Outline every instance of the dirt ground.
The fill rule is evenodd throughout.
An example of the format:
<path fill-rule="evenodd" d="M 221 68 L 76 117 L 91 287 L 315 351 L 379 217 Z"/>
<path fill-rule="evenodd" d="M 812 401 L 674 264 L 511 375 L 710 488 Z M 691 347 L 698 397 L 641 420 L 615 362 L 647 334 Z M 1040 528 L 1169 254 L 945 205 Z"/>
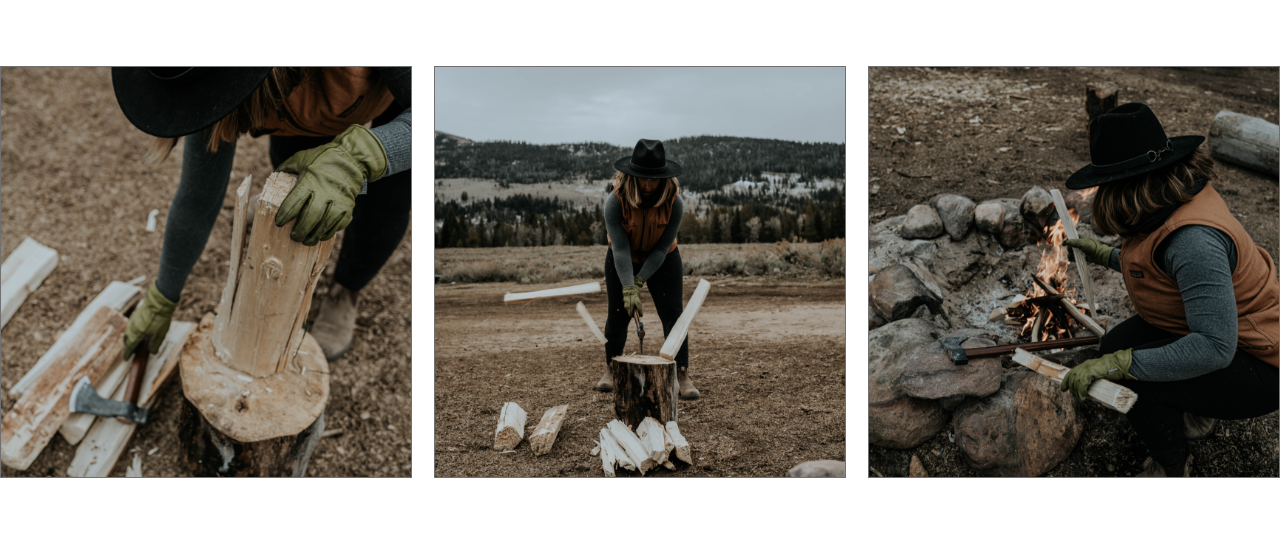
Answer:
<path fill-rule="evenodd" d="M 574 309 L 581 300 L 602 330 L 606 315 L 606 294 L 598 293 L 504 306 L 503 294 L 553 288 L 550 284 L 489 283 L 436 286 L 435 452 L 437 476 L 502 476 L 506 477 L 603 476 L 599 458 L 588 455 L 600 428 L 614 417 L 612 395 L 591 390 L 605 370 L 604 351 Z M 654 470 L 645 476 L 784 476 L 789 468 L 809 460 L 845 460 L 845 312 L 843 279 L 794 282 L 732 277 L 711 277 L 712 288 L 689 333 L 691 374 L 703 398 L 679 403 L 680 427 L 693 448 L 694 465 L 676 471 Z M 511 454 L 493 450 L 493 435 L 501 406 L 510 400 L 528 412 L 530 430 L 547 408 L 568 403 L 569 415 L 550 454 L 534 456 L 526 440 Z M 647 292 L 641 291 L 649 332 L 644 353 L 654 355 L 661 344 L 661 330 Z M 625 353 L 637 352 L 636 338 L 631 330 Z M 685 294 L 689 298 L 698 279 L 686 277 Z"/>
<path fill-rule="evenodd" d="M 142 162 L 149 138 L 129 124 L 115 102 L 108 68 L 5 68 L 0 71 L 0 254 L 7 256 L 27 235 L 57 250 L 62 258 L 57 268 L 27 300 L 1 332 L 0 407 L 7 409 L 16 401 L 7 393 L 90 301 L 112 280 L 126 281 L 145 274 L 149 284 L 156 274 L 166 215 L 180 175 L 182 145 L 178 146 L 168 160 L 156 166 Z M 411 476 L 411 231 L 380 274 L 361 293 L 356 342 L 345 357 L 331 365 L 332 394 L 325 413 L 327 430 L 342 429 L 342 434 L 322 439 L 311 461 L 307 476 Z M 227 276 L 234 191 L 230 189 L 205 251 L 188 280 L 174 320 L 194 322 L 217 306 Z M 148 423 L 136 432 L 129 448 L 142 454 L 143 476 L 184 476 L 188 472 L 180 461 L 176 425 L 182 397 L 179 382 L 171 381 L 164 389 Z M 236 186 L 249 174 L 259 188 L 271 171 L 265 138 L 240 140 L 229 187 Z M 25 473 L 4 467 L 2 476 L 64 476 L 75 450 L 58 435 Z M 156 233 L 143 231 L 149 210 L 160 209 Z M 339 242 L 316 292 L 328 289 Z M 121 476 L 134 453 L 126 449 L 112 476 Z"/>
<path fill-rule="evenodd" d="M 957 193 L 977 201 L 999 197 L 1020 198 L 1030 187 L 1060 188 L 1069 175 L 1089 162 L 1084 105 L 1085 84 L 1098 80 L 1120 85 L 1119 103 L 1139 101 L 1151 106 L 1170 136 L 1197 134 L 1206 136 L 1214 115 L 1222 108 L 1278 122 L 1280 71 L 1273 67 L 1264 69 L 1145 68 L 1141 69 L 1071 68 L 1007 68 L 955 69 L 871 68 L 870 77 L 869 225 L 900 214 L 940 193 Z M 1190 444 L 1194 455 L 1193 476 L 1280 476 L 1280 416 L 1275 413 L 1247 421 L 1223 421 L 1212 438 Z M 1089 402 L 1083 410 L 1084 433 L 1071 456 L 1047 476 L 1130 476 L 1139 472 L 1147 451 L 1123 417 Z M 1277 178 L 1219 161 L 1218 190 L 1254 240 L 1275 258 L 1280 241 Z M 932 476 L 972 476 L 948 428 L 916 449 L 903 451 L 870 446 L 870 466 L 885 476 L 906 476 L 911 454 L 917 454 Z"/>

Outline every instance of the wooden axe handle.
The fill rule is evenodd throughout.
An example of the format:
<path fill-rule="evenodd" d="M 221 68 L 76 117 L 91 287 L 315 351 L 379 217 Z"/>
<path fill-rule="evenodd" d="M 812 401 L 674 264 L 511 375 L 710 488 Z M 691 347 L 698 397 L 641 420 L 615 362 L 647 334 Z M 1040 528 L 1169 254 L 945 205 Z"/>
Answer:
<path fill-rule="evenodd" d="M 150 353 L 150 347 L 151 337 L 147 336 L 141 341 L 135 350 L 127 384 L 125 395 L 126 402 L 136 405 L 138 401 L 143 378 L 147 366 Z"/>

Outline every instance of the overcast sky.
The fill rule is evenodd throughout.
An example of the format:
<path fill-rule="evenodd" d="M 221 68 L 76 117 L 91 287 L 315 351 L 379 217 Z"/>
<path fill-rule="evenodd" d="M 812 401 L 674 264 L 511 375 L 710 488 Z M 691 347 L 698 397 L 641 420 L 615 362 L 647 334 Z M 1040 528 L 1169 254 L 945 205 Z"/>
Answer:
<path fill-rule="evenodd" d="M 457 68 L 435 68 L 435 129 L 477 141 L 516 140 L 539 144 L 596 141 L 631 147 L 640 138 L 663 139 L 699 135 L 723 135 L 803 141 L 845 142 L 845 68 Z"/>

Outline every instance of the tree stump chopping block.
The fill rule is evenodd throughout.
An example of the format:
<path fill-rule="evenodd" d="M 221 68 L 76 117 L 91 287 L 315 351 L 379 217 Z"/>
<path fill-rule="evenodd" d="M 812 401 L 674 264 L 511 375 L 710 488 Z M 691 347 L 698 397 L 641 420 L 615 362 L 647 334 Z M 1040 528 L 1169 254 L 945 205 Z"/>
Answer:
<path fill-rule="evenodd" d="M 647 417 L 655 418 L 663 424 L 677 420 L 678 386 L 675 362 L 656 356 L 616 356 L 609 366 L 614 382 L 615 416 L 632 430 Z"/>
<path fill-rule="evenodd" d="M 279 228 L 273 223 L 280 204 L 295 184 L 296 176 L 276 172 L 267 179 L 255 211 L 255 225 L 246 236 L 249 178 L 238 189 L 233 225 L 230 270 L 217 316 L 206 314 L 182 351 L 180 375 L 185 402 L 180 424 L 184 457 L 197 476 L 304 476 L 309 457 L 323 432 L 323 411 L 329 395 L 329 369 L 317 341 L 303 329 L 315 288 L 333 245 L 332 239 L 308 247 L 290 239 L 292 223 Z"/>
<path fill-rule="evenodd" d="M 225 364 L 216 355 L 211 339 L 214 315 L 208 313 L 192 335 L 181 357 L 180 372 L 184 402 L 179 421 L 180 440 L 186 465 L 198 476 L 304 476 L 309 458 L 324 429 L 323 412 L 329 393 L 329 369 L 318 344 L 308 332 L 294 361 L 298 369 L 265 377 L 252 377 Z"/>

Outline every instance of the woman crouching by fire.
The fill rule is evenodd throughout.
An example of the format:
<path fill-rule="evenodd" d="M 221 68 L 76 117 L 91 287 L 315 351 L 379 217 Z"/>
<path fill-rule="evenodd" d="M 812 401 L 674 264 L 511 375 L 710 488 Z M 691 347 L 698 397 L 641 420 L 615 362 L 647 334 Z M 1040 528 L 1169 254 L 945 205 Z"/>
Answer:
<path fill-rule="evenodd" d="M 1090 151 L 1092 164 L 1074 173 L 1065 184 L 1070 190 L 1099 186 L 1093 201 L 1093 228 L 1101 234 L 1121 236 L 1120 249 L 1089 239 L 1068 240 L 1065 244 L 1084 250 L 1088 261 L 1120 272 L 1137 315 L 1112 328 L 1101 340 L 1101 356 L 1072 368 L 1060 386 L 1082 401 L 1091 382 L 1107 378 L 1133 390 L 1140 397 L 1126 416 L 1150 452 L 1140 476 L 1189 476 L 1192 460 L 1186 441 L 1210 436 L 1218 419 L 1239 420 L 1265 415 L 1280 408 L 1280 370 L 1276 344 L 1280 334 L 1280 283 L 1274 262 L 1266 251 L 1257 247 L 1214 188 L 1213 162 L 1201 146 L 1204 136 L 1167 137 L 1149 106 L 1131 102 L 1100 116 L 1091 124 Z"/>

